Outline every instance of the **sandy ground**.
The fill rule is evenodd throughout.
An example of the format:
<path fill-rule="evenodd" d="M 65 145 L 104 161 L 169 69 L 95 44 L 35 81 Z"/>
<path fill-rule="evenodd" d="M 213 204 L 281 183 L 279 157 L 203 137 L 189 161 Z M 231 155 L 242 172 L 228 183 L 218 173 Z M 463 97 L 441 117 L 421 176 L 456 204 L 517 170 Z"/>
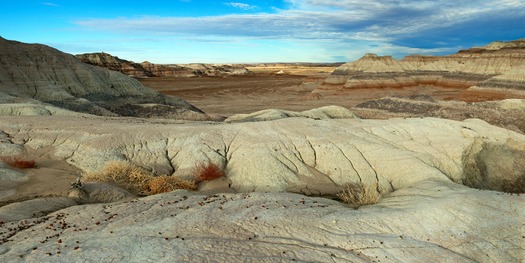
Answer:
<path fill-rule="evenodd" d="M 30 176 L 28 181 L 8 184 L 4 183 L 0 184 L 0 206 L 17 201 L 22 201 L 39 197 L 62 196 L 67 196 L 70 190 L 70 184 L 74 182 L 81 173 L 79 169 L 62 160 L 56 160 L 53 156 L 53 148 L 46 147 L 38 150 L 32 149 L 28 149 L 23 158 L 27 160 L 35 160 L 36 168 L 17 170 Z"/>
<path fill-rule="evenodd" d="M 252 112 L 272 108 L 297 111 L 301 111 L 331 105 L 337 105 L 349 108 L 353 107 L 362 102 L 387 96 L 407 96 L 425 94 L 440 100 L 446 98 L 450 99 L 455 97 L 466 89 L 429 87 L 393 89 L 356 89 L 349 91 L 333 91 L 323 92 L 320 98 L 312 97 L 312 92 L 315 88 L 315 82 L 320 82 L 330 74 L 328 73 L 310 73 L 304 70 L 301 75 L 286 74 L 282 75 L 267 73 L 257 73 L 253 75 L 245 76 L 211 77 L 183 78 L 158 78 L 140 79 L 142 84 L 165 94 L 179 96 L 209 114 L 215 114 L 227 117 L 234 114 Z M 306 80 L 314 85 L 300 85 Z"/>

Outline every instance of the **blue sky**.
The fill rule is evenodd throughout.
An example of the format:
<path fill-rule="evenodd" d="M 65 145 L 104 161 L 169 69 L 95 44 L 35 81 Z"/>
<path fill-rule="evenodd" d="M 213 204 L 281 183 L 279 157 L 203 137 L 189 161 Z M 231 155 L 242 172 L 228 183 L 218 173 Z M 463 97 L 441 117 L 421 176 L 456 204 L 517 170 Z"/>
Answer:
<path fill-rule="evenodd" d="M 269 62 L 340 62 L 356 60 L 367 52 L 400 58 L 408 54 L 431 54 L 440 55 L 454 53 L 460 49 L 484 45 L 496 40 L 507 41 L 525 37 L 525 0 L 478 0 L 462 1 L 440 0 L 280 0 L 249 1 L 245 0 L 153 0 L 145 1 L 97 0 L 85 1 L 45 0 L 41 1 L 25 0 L 0 0 L 0 36 L 8 39 L 31 43 L 42 43 L 73 54 L 103 51 L 136 62 L 148 61 L 156 63 L 190 63 L 195 62 L 218 63 Z"/>

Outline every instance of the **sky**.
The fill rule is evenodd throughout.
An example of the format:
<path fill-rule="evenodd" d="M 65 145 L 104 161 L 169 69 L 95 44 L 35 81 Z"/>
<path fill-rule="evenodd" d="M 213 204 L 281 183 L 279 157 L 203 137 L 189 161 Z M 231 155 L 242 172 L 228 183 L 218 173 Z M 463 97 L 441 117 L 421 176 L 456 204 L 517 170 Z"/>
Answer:
<path fill-rule="evenodd" d="M 0 36 L 7 39 L 30 43 L 41 43 L 72 54 L 103 52 L 136 62 L 146 61 L 165 64 L 174 63 L 248 63 L 271 62 L 346 62 L 358 59 L 366 53 L 375 53 L 379 55 L 391 55 L 398 59 L 409 54 L 436 55 L 452 54 L 462 49 L 485 45 L 497 40 L 506 41 L 525 38 L 525 0 L 475 0 L 463 1 L 441 0 L 323 0 L 150 0 L 146 1 L 120 0 L 0 0 Z"/>

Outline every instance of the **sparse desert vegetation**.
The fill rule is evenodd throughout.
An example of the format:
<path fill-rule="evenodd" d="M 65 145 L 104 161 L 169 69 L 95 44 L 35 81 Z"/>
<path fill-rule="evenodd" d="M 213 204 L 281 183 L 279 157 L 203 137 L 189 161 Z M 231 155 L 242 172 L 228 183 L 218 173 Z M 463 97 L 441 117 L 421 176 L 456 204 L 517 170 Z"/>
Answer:
<path fill-rule="evenodd" d="M 344 190 L 337 194 L 337 198 L 338 197 L 345 203 L 352 207 L 357 208 L 361 206 L 375 204 L 379 202 L 382 198 L 382 194 L 378 191 L 377 183 L 372 185 L 365 185 L 361 183 L 350 183 L 345 185 Z"/>
<path fill-rule="evenodd" d="M 97 171 L 84 174 L 82 178 L 83 181 L 97 181 L 113 183 L 135 194 L 143 194 L 147 193 L 149 181 L 154 177 L 149 172 L 142 168 L 125 161 L 110 161 L 101 169 Z"/>
<path fill-rule="evenodd" d="M 192 190 L 196 190 L 197 188 L 195 181 L 183 179 L 175 176 L 170 176 L 165 175 L 161 176 L 157 176 L 148 181 L 148 194 L 157 194 L 161 193 L 168 192 L 179 189 Z"/>
<path fill-rule="evenodd" d="M 197 183 L 201 183 L 200 182 L 213 180 L 224 176 L 225 174 L 223 170 L 217 165 L 213 163 L 200 163 L 193 169 L 193 174 Z"/>
<path fill-rule="evenodd" d="M 99 171 L 87 173 L 82 177 L 82 181 L 96 181 L 112 183 L 129 191 L 132 193 L 140 195 L 149 195 L 172 191 L 177 189 L 196 190 L 197 184 L 204 181 L 209 181 L 224 176 L 224 172 L 216 165 L 212 163 L 199 163 L 193 171 L 194 180 L 190 180 L 167 175 L 156 176 L 142 168 L 126 161 L 110 161 Z"/>
<path fill-rule="evenodd" d="M 27 169 L 36 167 L 36 163 L 35 160 L 26 159 L 20 156 L 2 156 L 4 157 L 0 157 L 0 158 L 4 163 L 10 167 L 14 168 L 23 169 Z"/>

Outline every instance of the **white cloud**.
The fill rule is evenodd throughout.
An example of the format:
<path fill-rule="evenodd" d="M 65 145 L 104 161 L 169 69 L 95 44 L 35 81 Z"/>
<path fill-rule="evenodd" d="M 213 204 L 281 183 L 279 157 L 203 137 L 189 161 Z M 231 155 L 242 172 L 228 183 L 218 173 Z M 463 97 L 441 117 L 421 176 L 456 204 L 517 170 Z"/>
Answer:
<path fill-rule="evenodd" d="M 428 31 L 438 28 L 450 27 L 470 20 L 481 19 L 488 15 L 488 19 L 494 19 L 494 14 L 504 15 L 506 10 L 520 8 L 524 9 L 525 4 L 521 4 L 515 0 L 499 0 L 500 5 L 493 2 L 489 4 L 482 0 L 476 0 L 463 3 L 454 2 L 453 6 L 447 0 L 431 1 L 423 1 L 393 0 L 388 1 L 370 0 L 364 5 L 361 0 L 287 0 L 294 9 L 280 10 L 273 14 L 264 14 L 226 15 L 202 17 L 151 17 L 103 19 L 90 19 L 77 21 L 77 25 L 111 31 L 145 31 L 161 33 L 186 34 L 198 35 L 203 34 L 209 34 L 213 35 L 282 38 L 328 38 L 332 37 L 353 39 L 357 35 L 367 35 L 374 39 L 383 38 L 392 38 L 399 34 L 407 34 Z M 237 2 L 230 2 L 225 4 L 246 10 L 257 7 Z M 337 8 L 327 13 L 323 8 Z"/>
<path fill-rule="evenodd" d="M 198 17 L 165 17 L 147 16 L 135 18 L 93 19 L 80 20 L 75 23 L 85 28 L 119 33 L 132 36 L 139 34 L 153 38 L 171 36 L 192 39 L 196 41 L 227 41 L 227 39 L 291 40 L 298 41 L 307 40 L 327 47 L 326 41 L 338 44 L 339 50 L 357 48 L 385 54 L 384 52 L 401 52 L 420 53 L 437 52 L 441 53 L 456 50 L 460 47 L 459 39 L 467 43 L 473 37 L 497 38 L 506 32 L 521 32 L 525 22 L 525 1 L 515 0 L 500 0 L 490 1 L 482 0 L 462 1 L 436 0 L 432 1 L 398 0 L 371 0 L 364 2 L 360 0 L 287 0 L 288 9 L 275 9 L 275 13 L 238 14 Z M 227 2 L 226 5 L 246 10 L 253 9 L 257 7 L 238 2 Z"/>
<path fill-rule="evenodd" d="M 59 5 L 51 2 L 43 2 L 42 5 L 50 6 L 55 7 L 59 7 Z"/>
<path fill-rule="evenodd" d="M 228 2 L 223 4 L 230 6 L 244 10 L 253 10 L 257 8 L 257 6 L 255 6 L 243 3 L 235 2 Z"/>

